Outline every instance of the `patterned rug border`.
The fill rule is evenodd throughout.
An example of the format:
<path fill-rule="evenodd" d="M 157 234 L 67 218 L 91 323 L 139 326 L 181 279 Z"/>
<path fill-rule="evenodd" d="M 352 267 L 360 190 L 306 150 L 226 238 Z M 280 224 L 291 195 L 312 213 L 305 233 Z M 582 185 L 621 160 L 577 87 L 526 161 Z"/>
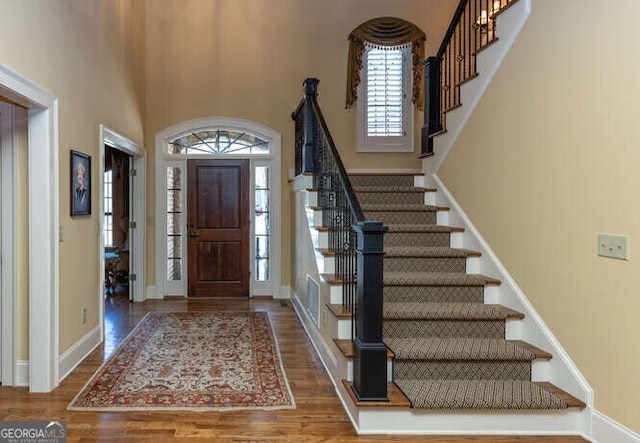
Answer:
<path fill-rule="evenodd" d="M 214 412 L 260 410 L 267 411 L 289 409 L 296 409 L 296 403 L 288 381 L 282 360 L 277 337 L 271 323 L 268 312 L 262 311 L 188 311 L 166 312 L 155 311 L 146 313 L 135 326 L 119 344 L 113 352 L 94 373 L 74 397 L 66 409 L 71 411 L 104 412 L 149 411 L 159 412 L 163 411 L 172 412 Z M 256 314 L 264 316 L 267 321 L 283 382 L 291 404 L 271 406 L 233 406 L 229 407 L 165 406 L 147 406 L 143 407 L 133 406 L 109 406 L 95 407 L 73 406 L 89 386 L 94 383 L 103 371 L 113 360 L 139 329 L 143 327 L 144 322 L 149 316 L 179 314 L 181 313 L 198 314 L 220 314 L 231 315 Z"/>

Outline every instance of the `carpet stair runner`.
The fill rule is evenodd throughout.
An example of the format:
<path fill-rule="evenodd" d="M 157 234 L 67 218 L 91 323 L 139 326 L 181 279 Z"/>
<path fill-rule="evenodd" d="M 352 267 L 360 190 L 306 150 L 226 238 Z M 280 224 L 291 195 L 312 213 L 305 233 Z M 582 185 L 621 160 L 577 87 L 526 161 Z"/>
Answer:
<path fill-rule="evenodd" d="M 531 382 L 532 361 L 541 358 L 549 359 L 551 355 L 524 342 L 505 340 L 505 321 L 523 319 L 523 314 L 503 306 L 484 304 L 484 288 L 488 285 L 499 285 L 500 281 L 491 277 L 466 273 L 467 258 L 480 256 L 478 252 L 450 247 L 450 235 L 462 229 L 437 225 L 437 212 L 446 209 L 425 204 L 425 193 L 435 190 L 413 186 L 413 175 L 388 175 L 354 174 L 349 177 L 366 218 L 383 222 L 389 229 L 385 236 L 383 338 L 393 355 L 393 381 L 409 399 L 413 408 L 441 409 L 562 409 L 570 406 L 551 384 Z"/>

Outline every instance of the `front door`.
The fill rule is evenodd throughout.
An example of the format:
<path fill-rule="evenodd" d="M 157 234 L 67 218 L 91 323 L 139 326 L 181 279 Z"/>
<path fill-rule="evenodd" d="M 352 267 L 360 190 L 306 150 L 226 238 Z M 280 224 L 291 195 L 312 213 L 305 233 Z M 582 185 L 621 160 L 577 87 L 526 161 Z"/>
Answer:
<path fill-rule="evenodd" d="M 249 296 L 249 160 L 187 160 L 188 198 L 188 296 Z"/>

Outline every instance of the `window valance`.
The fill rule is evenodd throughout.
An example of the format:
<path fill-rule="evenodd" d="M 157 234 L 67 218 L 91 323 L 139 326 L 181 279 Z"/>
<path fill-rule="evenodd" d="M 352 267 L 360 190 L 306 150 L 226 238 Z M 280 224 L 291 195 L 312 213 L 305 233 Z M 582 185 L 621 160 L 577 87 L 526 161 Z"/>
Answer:
<path fill-rule="evenodd" d="M 382 49 L 395 49 L 405 46 L 411 46 L 413 74 L 413 82 L 412 101 L 419 110 L 423 110 L 423 93 L 422 89 L 423 77 L 424 43 L 426 39 L 425 33 L 415 25 L 405 20 L 394 17 L 378 17 L 363 23 L 353 30 L 349 36 L 349 47 L 346 108 L 352 107 L 357 98 L 357 91 L 360 80 L 360 73 L 362 69 L 364 52 L 367 45 Z"/>

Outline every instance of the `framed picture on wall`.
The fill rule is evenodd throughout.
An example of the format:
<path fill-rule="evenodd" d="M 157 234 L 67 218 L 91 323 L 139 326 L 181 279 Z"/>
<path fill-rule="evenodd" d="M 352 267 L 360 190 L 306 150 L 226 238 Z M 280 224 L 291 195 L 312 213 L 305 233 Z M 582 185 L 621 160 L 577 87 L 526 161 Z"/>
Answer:
<path fill-rule="evenodd" d="M 90 156 L 80 152 L 73 150 L 71 151 L 70 166 L 71 202 L 71 216 L 91 215 L 91 160 Z"/>

